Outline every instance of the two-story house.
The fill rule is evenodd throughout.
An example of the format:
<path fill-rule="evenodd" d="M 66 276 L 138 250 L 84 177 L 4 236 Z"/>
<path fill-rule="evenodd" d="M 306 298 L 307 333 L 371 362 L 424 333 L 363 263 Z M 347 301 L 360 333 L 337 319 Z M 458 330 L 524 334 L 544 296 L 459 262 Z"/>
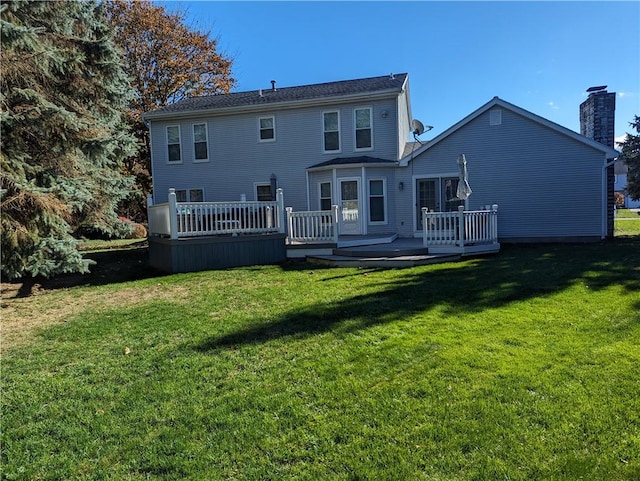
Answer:
<path fill-rule="evenodd" d="M 590 241 L 612 236 L 612 213 L 607 201 L 612 195 L 606 176 L 619 152 L 501 99 L 494 98 L 430 141 L 414 142 L 408 74 L 400 74 L 293 87 L 280 87 L 274 82 L 267 89 L 187 99 L 143 115 L 151 134 L 154 203 L 166 202 L 169 189 L 174 187 L 179 201 L 271 200 L 278 188 L 283 188 L 285 203 L 296 211 L 320 211 L 338 205 L 341 213 L 340 235 L 374 236 L 390 233 L 399 237 L 420 237 L 423 233 L 422 208 L 437 212 L 456 211 L 460 205 L 470 212 L 499 204 L 498 238 L 503 242 Z M 463 200 L 456 195 L 460 174 L 457 161 L 462 153 L 467 157 L 471 196 Z"/>
<path fill-rule="evenodd" d="M 166 202 L 168 188 L 176 188 L 179 200 L 196 201 L 271 200 L 277 187 L 284 189 L 286 205 L 298 210 L 322 210 L 336 203 L 345 211 L 342 234 L 362 234 L 395 230 L 395 198 L 388 193 L 395 185 L 395 169 L 405 150 L 411 127 L 411 109 L 407 73 L 296 87 L 279 88 L 274 81 L 269 89 L 193 98 L 147 113 L 144 117 L 151 131 L 154 202 Z"/>

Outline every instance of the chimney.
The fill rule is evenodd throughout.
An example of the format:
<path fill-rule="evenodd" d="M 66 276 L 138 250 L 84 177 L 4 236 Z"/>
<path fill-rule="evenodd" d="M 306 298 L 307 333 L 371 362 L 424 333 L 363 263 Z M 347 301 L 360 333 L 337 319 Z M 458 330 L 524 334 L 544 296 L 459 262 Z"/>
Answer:
<path fill-rule="evenodd" d="M 272 87 L 272 91 L 276 92 L 274 91 L 278 90 L 276 88 L 276 82 L 275 80 L 271 80 Z"/>

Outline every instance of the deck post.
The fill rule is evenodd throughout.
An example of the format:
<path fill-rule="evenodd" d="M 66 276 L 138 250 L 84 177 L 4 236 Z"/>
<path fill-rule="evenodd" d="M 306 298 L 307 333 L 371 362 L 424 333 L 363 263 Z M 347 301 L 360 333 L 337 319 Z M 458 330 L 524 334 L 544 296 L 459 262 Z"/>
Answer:
<path fill-rule="evenodd" d="M 465 223 L 464 214 L 464 206 L 458 206 L 458 215 L 459 219 L 458 226 L 458 243 L 459 247 L 463 248 L 465 241 L 465 228 L 464 221 Z"/>
<path fill-rule="evenodd" d="M 287 230 L 287 243 L 291 243 L 291 236 L 293 232 L 293 220 L 292 216 L 293 208 L 291 207 L 286 207 Z"/>
<path fill-rule="evenodd" d="M 422 219 L 423 231 L 423 245 L 424 247 L 428 247 L 428 242 L 427 221 L 427 216 L 428 208 L 426 207 L 422 207 L 421 210 Z"/>
<path fill-rule="evenodd" d="M 150 193 L 148 194 L 147 195 L 147 203 L 146 201 L 147 209 L 147 232 L 149 236 L 153 231 L 152 230 L 152 225 L 151 219 L 152 217 L 150 213 L 150 209 L 153 205 L 153 198 L 151 193 Z"/>
<path fill-rule="evenodd" d="M 169 210 L 170 237 L 172 239 L 178 239 L 178 231 L 177 208 L 177 202 L 176 197 L 175 188 L 170 188 L 168 196 Z"/>
<path fill-rule="evenodd" d="M 284 222 L 286 218 L 285 213 L 284 201 L 283 190 L 282 188 L 277 188 L 276 191 L 277 213 L 277 225 L 279 233 L 287 233 L 287 223 Z"/>
<path fill-rule="evenodd" d="M 339 206 L 337 205 L 332 205 L 332 217 L 334 225 L 333 234 L 333 242 L 337 244 L 338 243 L 339 231 Z"/>
<path fill-rule="evenodd" d="M 496 243 L 498 242 L 497 223 L 497 218 L 498 204 L 493 204 L 491 207 L 491 214 L 490 212 L 491 220 L 490 224 L 491 228 L 491 234 L 493 242 Z"/>

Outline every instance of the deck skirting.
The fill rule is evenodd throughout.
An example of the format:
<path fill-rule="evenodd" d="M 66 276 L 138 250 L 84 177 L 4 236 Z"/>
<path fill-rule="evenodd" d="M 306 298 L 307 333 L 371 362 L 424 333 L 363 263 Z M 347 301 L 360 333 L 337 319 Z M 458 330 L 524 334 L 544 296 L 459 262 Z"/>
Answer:
<path fill-rule="evenodd" d="M 213 236 L 173 239 L 149 236 L 149 259 L 152 267 L 165 272 L 176 273 L 192 272 L 253 265 L 277 264 L 286 260 L 285 234 L 269 234 L 226 236 Z"/>

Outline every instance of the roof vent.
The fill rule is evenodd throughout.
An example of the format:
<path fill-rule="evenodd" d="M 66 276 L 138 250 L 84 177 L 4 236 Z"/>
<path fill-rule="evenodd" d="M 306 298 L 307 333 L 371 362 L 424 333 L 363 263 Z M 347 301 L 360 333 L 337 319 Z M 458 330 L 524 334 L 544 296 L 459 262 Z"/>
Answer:
<path fill-rule="evenodd" d="M 395 77 L 393 73 L 390 73 L 390 79 L 393 80 L 395 79 Z"/>
<path fill-rule="evenodd" d="M 271 80 L 272 87 L 272 91 L 276 91 L 277 90 L 276 87 L 276 82 L 275 80 Z"/>
<path fill-rule="evenodd" d="M 262 89 L 259 89 L 259 93 L 258 91 L 260 97 L 263 97 L 263 93 Z"/>

